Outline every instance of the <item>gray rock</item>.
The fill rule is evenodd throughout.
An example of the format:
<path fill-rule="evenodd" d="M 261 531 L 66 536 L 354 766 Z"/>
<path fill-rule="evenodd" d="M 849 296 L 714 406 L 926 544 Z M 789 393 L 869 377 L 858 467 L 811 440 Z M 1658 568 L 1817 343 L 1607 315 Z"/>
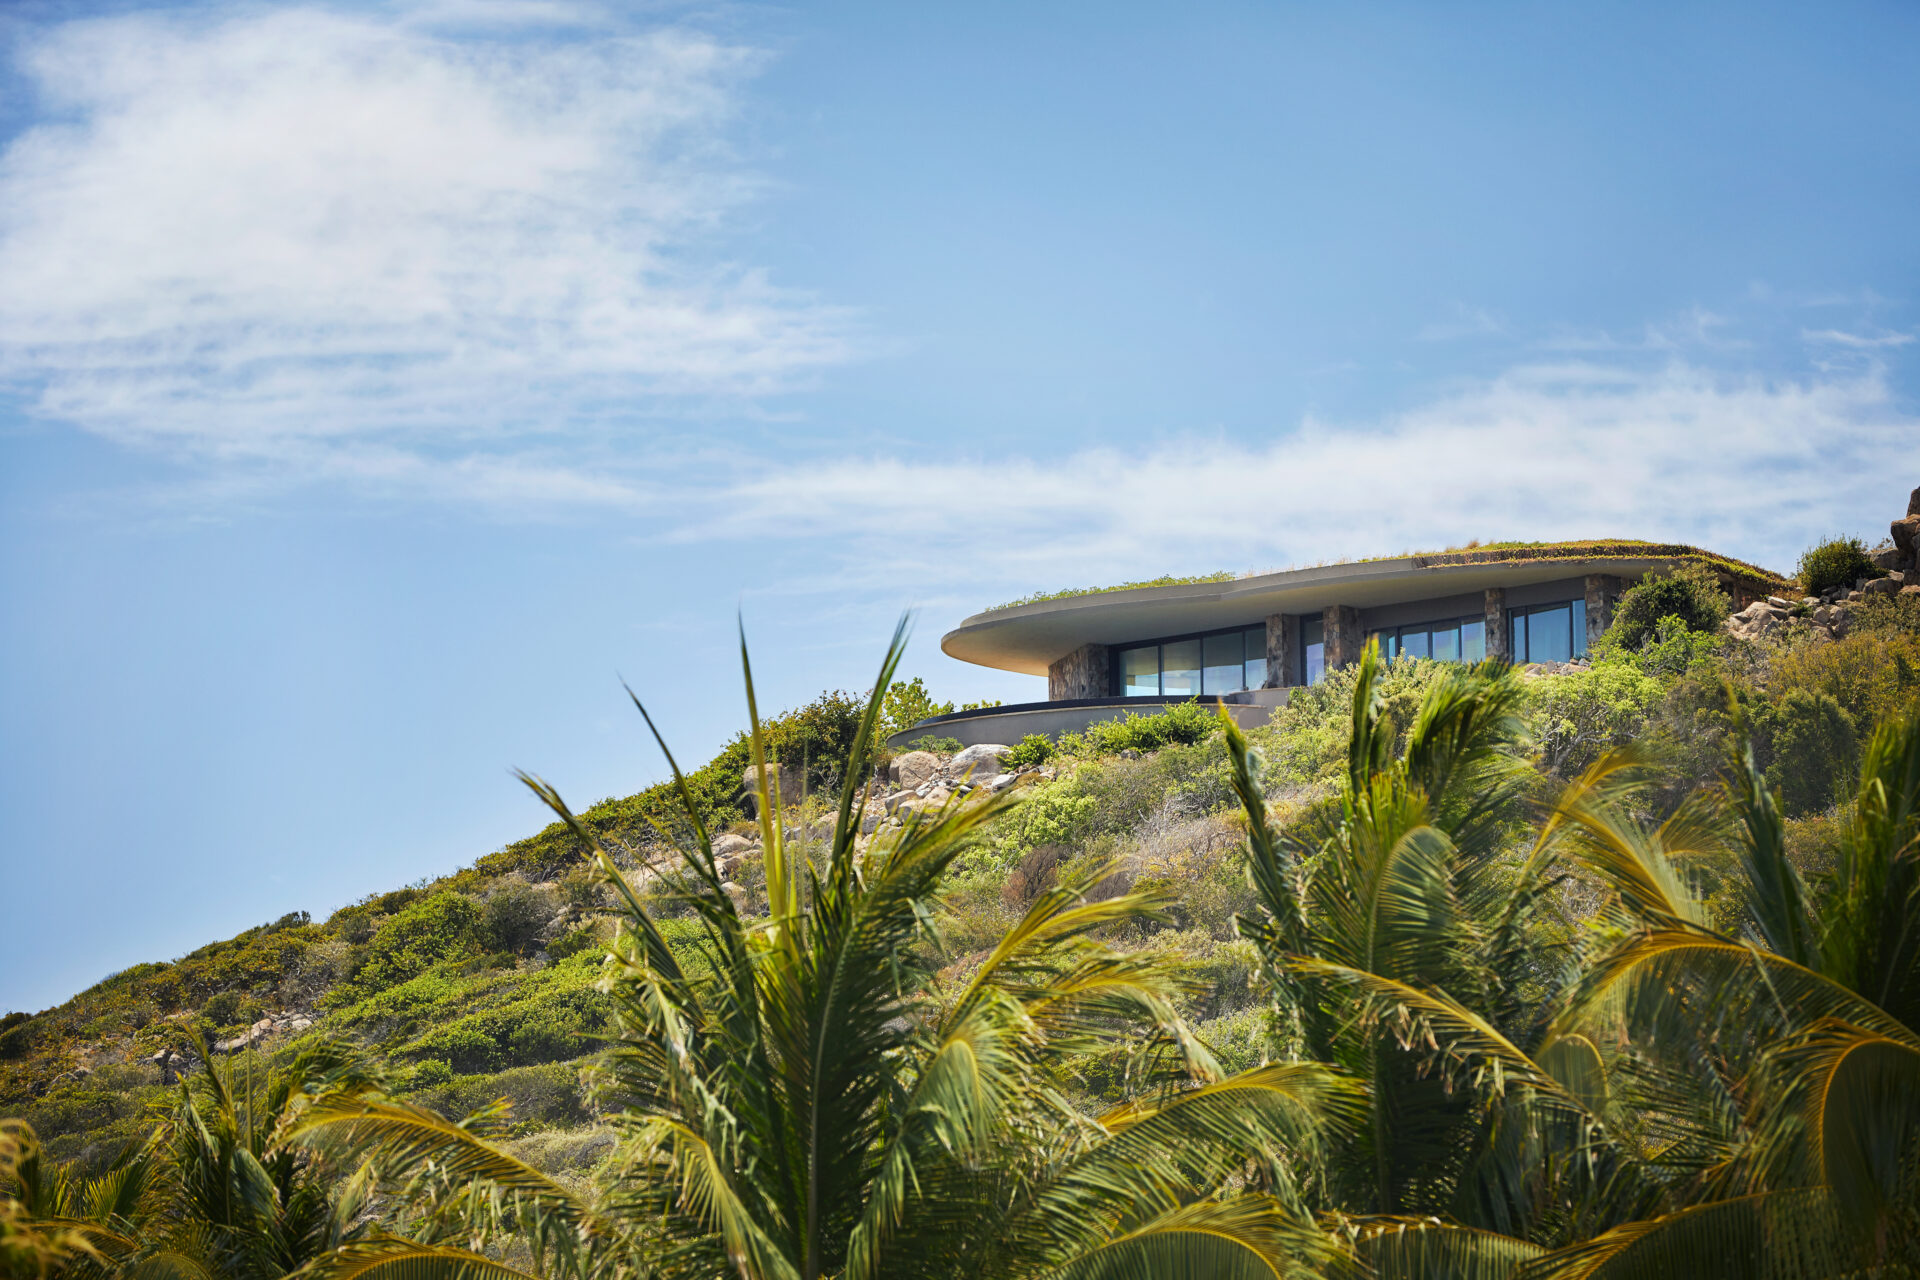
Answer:
<path fill-rule="evenodd" d="M 1014 785 L 1020 775 L 1016 773 L 1001 773 L 992 778 L 987 784 L 989 790 L 994 793 L 1001 792 Z"/>
<path fill-rule="evenodd" d="M 1790 609 L 1792 605 L 1785 599 L 1778 596 L 1769 596 L 1764 603 L 1776 609 Z"/>
<path fill-rule="evenodd" d="M 984 778 L 1001 772 L 1000 760 L 1011 749 L 1003 745 L 993 744 L 978 744 L 964 748 L 947 763 L 945 772 L 956 779 L 976 775 Z"/>
<path fill-rule="evenodd" d="M 931 779 L 939 767 L 939 759 L 933 753 L 924 751 L 911 751 L 894 758 L 889 766 L 889 779 L 897 787 L 903 790 L 914 790 Z"/>
<path fill-rule="evenodd" d="M 302 1016 L 293 1018 L 288 1025 L 290 1031 L 299 1032 L 311 1028 L 314 1024 L 312 1019 Z"/>
<path fill-rule="evenodd" d="M 1892 577 L 1870 580 L 1863 589 L 1863 593 L 1870 596 L 1875 595 L 1893 596 L 1901 592 L 1903 583 Z"/>
<path fill-rule="evenodd" d="M 886 816 L 884 811 L 875 810 L 864 813 L 861 818 L 859 828 L 861 835 L 870 835 L 877 829 Z"/>
<path fill-rule="evenodd" d="M 777 803 L 785 806 L 796 802 L 802 797 L 803 783 L 800 769 L 770 761 L 765 767 L 769 787 L 778 789 Z M 749 765 L 742 775 L 742 792 L 748 810 L 757 816 L 758 810 L 761 767 Z"/>
<path fill-rule="evenodd" d="M 747 903 L 747 890 L 741 885 L 728 881 L 720 884 L 720 889 L 734 904 L 736 911 L 745 911 Z"/>
<path fill-rule="evenodd" d="M 905 790 L 901 790 L 887 795 L 882 802 L 886 812 L 892 812 L 903 802 L 914 797 L 916 792 Z"/>
<path fill-rule="evenodd" d="M 716 860 L 743 852 L 751 846 L 751 842 L 740 836 L 733 834 L 723 834 L 711 840 L 711 847 Z"/>

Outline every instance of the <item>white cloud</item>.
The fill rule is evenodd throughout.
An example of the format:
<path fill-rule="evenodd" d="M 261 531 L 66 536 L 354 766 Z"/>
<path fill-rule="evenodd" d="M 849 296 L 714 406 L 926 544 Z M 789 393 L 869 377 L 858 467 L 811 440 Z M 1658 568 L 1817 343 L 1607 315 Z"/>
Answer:
<path fill-rule="evenodd" d="M 76 22 L 42 32 L 19 55 L 47 110 L 0 158 L 0 375 L 45 414 L 115 438 L 228 459 L 375 468 L 386 449 L 595 423 L 686 398 L 757 396 L 852 355 L 846 314 L 780 289 L 738 264 L 700 261 L 704 238 L 756 190 L 721 138 L 756 54 L 687 31 L 596 32 L 570 40 L 487 29 L 515 21 L 581 22 L 576 6 L 467 2 L 380 20 L 310 8 Z"/>
<path fill-rule="evenodd" d="M 1901 347 L 1916 341 L 1914 333 L 1892 332 L 1875 335 L 1862 335 L 1836 329 L 1802 330 L 1802 337 L 1805 341 L 1863 350 Z"/>
<path fill-rule="evenodd" d="M 679 540 L 790 537 L 800 530 L 840 537 L 852 548 L 845 571 L 879 584 L 995 584 L 1006 591 L 1219 568 L 1246 570 L 1493 540 L 1612 536 L 1688 540 L 1781 566 L 1844 512 L 1848 531 L 1874 534 L 1882 513 L 1902 504 L 1913 477 L 1885 464 L 1908 457 L 1920 423 L 1894 406 L 1879 375 L 1794 382 L 1728 377 L 1681 363 L 1650 373 L 1578 363 L 1524 368 L 1377 423 L 1307 422 L 1259 446 L 1214 439 L 1168 441 L 1149 451 L 1090 451 L 1056 459 L 845 459 L 771 472 L 736 483 L 705 510 L 724 514 L 678 527 Z"/>

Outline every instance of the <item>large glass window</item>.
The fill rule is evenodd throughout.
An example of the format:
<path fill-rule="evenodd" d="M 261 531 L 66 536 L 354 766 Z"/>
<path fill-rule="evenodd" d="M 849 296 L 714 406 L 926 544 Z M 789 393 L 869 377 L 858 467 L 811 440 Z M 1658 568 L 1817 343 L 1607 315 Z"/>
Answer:
<path fill-rule="evenodd" d="M 1266 628 L 1262 626 L 1244 631 L 1244 686 L 1250 690 L 1265 687 L 1267 674 L 1266 665 Z"/>
<path fill-rule="evenodd" d="M 1321 682 L 1325 674 L 1324 629 L 1322 620 L 1317 617 L 1312 619 L 1303 619 L 1300 628 L 1302 652 L 1301 683 L 1307 685 L 1313 685 Z"/>
<path fill-rule="evenodd" d="M 1481 621 L 1463 621 L 1460 627 L 1461 647 L 1461 660 L 1465 662 L 1480 662 L 1486 657 L 1485 633 L 1485 622 Z"/>
<path fill-rule="evenodd" d="M 1160 692 L 1160 669 L 1159 646 L 1151 645 L 1121 651 L 1118 667 L 1121 681 L 1121 692 L 1126 696 L 1158 696 Z"/>
<path fill-rule="evenodd" d="M 1202 691 L 1208 696 L 1240 691 L 1246 687 L 1244 634 L 1239 631 L 1202 637 Z"/>
<path fill-rule="evenodd" d="M 1574 601 L 1513 611 L 1511 615 L 1512 658 L 1515 663 L 1538 662 L 1564 662 L 1587 653 L 1585 600 Z"/>
<path fill-rule="evenodd" d="M 1431 644 L 1430 655 L 1435 661 L 1457 662 L 1460 657 L 1460 630 L 1458 625 L 1444 628 L 1436 627 L 1431 632 Z"/>
<path fill-rule="evenodd" d="M 1161 644 L 1161 694 L 1168 697 L 1193 697 L 1201 694 L 1201 641 L 1196 639 Z"/>

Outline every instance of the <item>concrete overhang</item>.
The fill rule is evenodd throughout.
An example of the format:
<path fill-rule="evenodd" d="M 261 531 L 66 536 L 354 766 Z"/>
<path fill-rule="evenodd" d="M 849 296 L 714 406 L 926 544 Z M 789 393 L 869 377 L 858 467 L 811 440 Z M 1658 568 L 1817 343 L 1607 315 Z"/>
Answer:
<path fill-rule="evenodd" d="M 959 660 L 1023 674 L 1045 675 L 1051 663 L 1087 643 L 1113 644 L 1259 623 L 1272 614 L 1314 614 L 1336 605 L 1367 609 L 1500 587 L 1515 587 L 1601 573 L 1632 580 L 1688 559 L 1728 563 L 1696 548 L 1650 544 L 1645 552 L 1504 559 L 1471 559 L 1472 553 L 1400 557 L 1284 571 L 1231 580 L 1147 587 L 1062 597 L 986 611 L 968 618 L 941 638 L 942 651 Z M 1737 573 L 1757 584 L 1780 582 L 1764 570 Z"/>

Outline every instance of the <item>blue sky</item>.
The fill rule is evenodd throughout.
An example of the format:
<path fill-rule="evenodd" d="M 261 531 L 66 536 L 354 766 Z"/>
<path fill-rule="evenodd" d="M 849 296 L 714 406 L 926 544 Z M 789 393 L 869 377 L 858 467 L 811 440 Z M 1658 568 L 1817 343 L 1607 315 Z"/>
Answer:
<path fill-rule="evenodd" d="M 0 1007 L 40 1009 L 118 968 L 450 869 L 542 824 L 509 768 L 538 770 L 582 805 L 661 775 L 617 681 L 632 681 L 687 759 L 704 760 L 742 720 L 731 634 L 744 615 L 767 704 L 865 688 L 894 615 L 920 610 L 910 667 L 951 698 L 1039 696 L 1040 681 L 966 667 L 938 654 L 937 635 L 968 612 L 1036 590 L 1180 572 L 1257 569 L 1495 538 L 1681 537 L 1781 568 L 1823 534 L 1880 535 L 1916 483 L 1920 11 L 1909 5 L 849 5 L 694 7 L 538 3 L 77 5 L 30 0 L 0 14 L 0 860 L 11 929 L 0 937 Z"/>

